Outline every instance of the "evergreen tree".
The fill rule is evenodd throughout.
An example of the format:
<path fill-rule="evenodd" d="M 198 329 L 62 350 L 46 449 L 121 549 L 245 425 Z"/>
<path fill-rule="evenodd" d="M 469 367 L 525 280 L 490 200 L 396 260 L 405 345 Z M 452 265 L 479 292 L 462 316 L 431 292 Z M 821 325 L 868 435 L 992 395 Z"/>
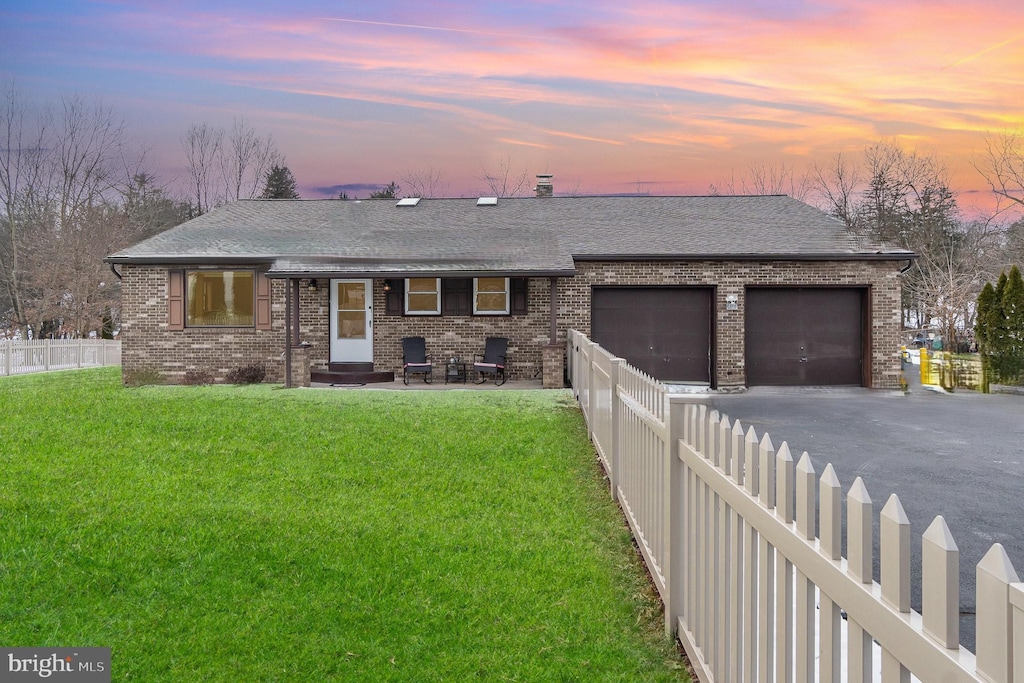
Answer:
<path fill-rule="evenodd" d="M 1024 377 L 1024 280 L 1019 269 L 1015 265 L 1008 273 L 1002 272 L 995 287 L 990 283 L 986 284 L 977 300 L 976 335 L 984 366 L 994 380 L 1009 383 L 1019 383 Z"/>
<path fill-rule="evenodd" d="M 292 173 L 288 167 L 284 166 L 275 165 L 266 173 L 266 183 L 261 198 L 266 199 L 299 199 L 300 197 L 296 188 L 296 182 Z"/>
<path fill-rule="evenodd" d="M 992 365 L 993 347 L 993 337 L 998 318 L 1001 314 L 1000 306 L 993 285 L 988 281 L 984 286 L 977 299 L 976 311 L 975 336 L 982 364 L 983 384 L 983 390 L 987 391 L 988 382 L 993 378 L 994 372 Z"/>
<path fill-rule="evenodd" d="M 1015 264 L 1011 269 L 1006 279 L 1006 283 L 1001 296 L 1001 307 L 1004 320 L 1004 355 L 1003 364 L 1004 380 L 1010 382 L 1019 382 L 1024 371 L 1024 282 L 1020 271 Z"/>

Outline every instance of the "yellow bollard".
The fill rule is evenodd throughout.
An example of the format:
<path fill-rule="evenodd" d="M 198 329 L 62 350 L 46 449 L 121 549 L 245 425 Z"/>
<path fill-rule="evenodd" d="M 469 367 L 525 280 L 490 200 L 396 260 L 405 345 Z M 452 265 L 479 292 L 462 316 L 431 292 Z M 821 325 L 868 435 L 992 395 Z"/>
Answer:
<path fill-rule="evenodd" d="M 922 347 L 919 351 L 920 355 L 920 365 L 921 381 L 922 385 L 928 385 L 933 384 L 931 377 L 931 372 L 929 356 L 926 348 Z"/>

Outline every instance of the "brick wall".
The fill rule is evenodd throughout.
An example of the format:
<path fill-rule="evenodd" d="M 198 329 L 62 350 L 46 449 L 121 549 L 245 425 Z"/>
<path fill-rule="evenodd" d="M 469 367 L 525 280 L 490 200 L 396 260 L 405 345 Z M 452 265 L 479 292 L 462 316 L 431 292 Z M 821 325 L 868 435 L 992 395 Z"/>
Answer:
<path fill-rule="evenodd" d="M 375 313 L 374 352 L 375 369 L 392 370 L 401 375 L 402 358 L 401 337 L 422 335 L 426 340 L 427 350 L 436 364 L 454 356 L 472 364 L 475 354 L 483 354 L 486 337 L 493 336 L 509 338 L 509 356 L 510 366 L 505 369 L 511 379 L 540 379 L 542 370 L 542 347 L 549 342 L 549 279 L 529 279 L 528 288 L 528 315 L 471 316 L 390 316 L 383 314 L 385 307 L 382 281 L 374 281 L 374 307 Z"/>
<path fill-rule="evenodd" d="M 558 279 L 558 342 L 565 342 L 566 329 L 571 327 L 589 335 L 591 287 L 598 285 L 689 285 L 715 288 L 716 384 L 721 388 L 744 386 L 744 291 L 747 285 L 867 286 L 871 319 L 871 375 L 873 388 L 899 387 L 900 262 L 882 262 L 579 262 L 577 277 Z M 167 331 L 167 268 L 126 266 L 122 267 L 123 363 L 125 374 L 145 367 L 161 371 L 172 381 L 179 381 L 188 370 L 207 370 L 220 380 L 231 369 L 255 362 L 266 364 L 269 381 L 284 381 L 284 281 L 273 280 L 272 330 L 260 331 L 250 328 L 193 328 L 172 332 Z M 373 280 L 374 369 L 401 373 L 401 337 L 425 336 L 428 350 L 437 364 L 454 355 L 471 362 L 474 354 L 482 353 L 487 336 L 504 336 L 510 339 L 510 376 L 517 379 L 541 379 L 543 347 L 549 343 L 549 278 L 530 279 L 528 314 L 511 316 L 387 316 L 382 280 Z M 300 330 L 297 341 L 309 342 L 310 366 L 325 369 L 329 361 L 329 288 L 322 279 L 318 290 L 299 289 Z M 730 295 L 738 297 L 739 311 L 726 311 L 725 298 Z"/>
<path fill-rule="evenodd" d="M 158 371 L 168 382 L 179 383 L 188 371 L 207 371 L 218 381 L 223 381 L 227 373 L 234 369 L 256 363 L 263 364 L 267 370 L 267 382 L 284 382 L 284 282 L 272 280 L 272 329 L 261 331 L 251 328 L 188 328 L 178 331 L 168 331 L 168 268 L 126 265 L 122 267 L 122 322 L 120 336 L 122 343 L 122 369 L 125 379 L 140 371 Z M 248 269 L 252 266 L 226 266 L 225 268 Z"/>
<path fill-rule="evenodd" d="M 745 385 L 745 287 L 752 286 L 795 285 L 818 286 L 861 286 L 869 288 L 868 301 L 871 318 L 871 338 L 870 359 L 872 388 L 899 388 L 900 365 L 898 354 L 901 319 L 899 270 L 903 263 L 894 261 L 822 262 L 579 262 L 577 277 L 559 281 L 559 328 L 572 327 L 590 336 L 590 299 L 592 286 L 623 285 L 677 285 L 710 286 L 715 288 L 715 372 L 719 389 Z M 737 296 L 738 311 L 726 311 L 726 296 Z"/>

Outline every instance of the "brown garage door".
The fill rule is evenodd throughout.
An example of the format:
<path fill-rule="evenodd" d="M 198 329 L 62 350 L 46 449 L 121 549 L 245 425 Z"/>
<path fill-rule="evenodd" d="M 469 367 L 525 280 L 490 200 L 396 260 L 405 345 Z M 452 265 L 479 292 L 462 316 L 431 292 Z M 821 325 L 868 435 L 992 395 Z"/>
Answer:
<path fill-rule="evenodd" d="M 745 317 L 746 378 L 747 385 L 861 385 L 864 381 L 864 315 L 866 290 L 857 288 L 748 288 L 746 292 Z"/>
<path fill-rule="evenodd" d="M 592 339 L 611 353 L 626 359 L 629 363 L 660 380 L 710 383 L 711 351 L 712 290 L 708 288 L 656 287 L 594 287 L 592 294 Z"/>

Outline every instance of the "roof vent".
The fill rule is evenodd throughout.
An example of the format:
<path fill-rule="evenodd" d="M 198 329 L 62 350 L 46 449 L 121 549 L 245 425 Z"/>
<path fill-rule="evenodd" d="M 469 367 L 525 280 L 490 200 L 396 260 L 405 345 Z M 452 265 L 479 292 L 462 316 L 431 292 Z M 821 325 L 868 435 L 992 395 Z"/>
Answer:
<path fill-rule="evenodd" d="M 417 206 L 421 199 L 420 197 L 407 197 L 401 199 L 397 202 L 396 206 L 400 207 L 405 206 Z"/>
<path fill-rule="evenodd" d="M 475 205 L 480 206 L 496 206 L 498 202 L 498 197 L 494 196 L 489 197 L 479 197 Z"/>

